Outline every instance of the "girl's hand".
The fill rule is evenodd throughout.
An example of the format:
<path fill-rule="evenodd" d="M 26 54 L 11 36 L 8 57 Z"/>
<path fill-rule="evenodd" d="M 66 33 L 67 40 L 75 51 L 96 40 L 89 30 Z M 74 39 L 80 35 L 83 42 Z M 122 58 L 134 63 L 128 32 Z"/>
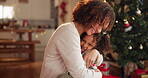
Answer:
<path fill-rule="evenodd" d="M 86 53 L 84 56 L 84 61 L 86 62 L 86 66 L 88 69 L 90 65 L 94 64 L 98 57 L 98 53 L 99 53 L 96 49 L 92 49 L 94 50 L 91 50 L 87 52 Z"/>

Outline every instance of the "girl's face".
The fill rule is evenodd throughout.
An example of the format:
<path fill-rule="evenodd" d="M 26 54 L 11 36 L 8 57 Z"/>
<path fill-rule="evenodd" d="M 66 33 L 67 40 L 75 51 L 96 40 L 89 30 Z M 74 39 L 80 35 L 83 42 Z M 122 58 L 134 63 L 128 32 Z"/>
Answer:
<path fill-rule="evenodd" d="M 87 50 L 93 49 L 96 45 L 96 40 L 94 40 L 93 35 L 86 35 L 81 41 L 81 51 L 83 52 Z"/>

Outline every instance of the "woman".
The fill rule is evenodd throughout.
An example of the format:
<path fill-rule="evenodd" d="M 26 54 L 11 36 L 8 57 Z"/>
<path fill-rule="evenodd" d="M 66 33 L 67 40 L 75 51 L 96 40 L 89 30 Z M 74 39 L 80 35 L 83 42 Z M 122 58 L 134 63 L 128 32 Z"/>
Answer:
<path fill-rule="evenodd" d="M 72 18 L 73 22 L 66 23 L 59 26 L 55 31 L 51 37 L 46 47 L 44 56 L 42 68 L 40 78 L 56 78 L 61 74 L 66 73 L 64 72 L 69 72 L 72 77 L 75 78 L 102 78 L 102 76 L 101 72 L 95 72 L 94 70 L 88 69 L 89 65 L 93 64 L 98 57 L 98 52 L 88 52 L 84 57 L 85 62 L 86 60 L 86 67 L 83 60 L 83 59 L 81 55 L 80 38 L 80 35 L 85 32 L 89 35 L 91 35 L 95 33 L 100 33 L 103 29 L 103 31 L 107 31 L 111 29 L 114 23 L 115 17 L 115 15 L 113 9 L 105 2 L 98 0 L 88 0 L 86 1 L 80 1 L 76 6 L 73 11 L 73 16 Z"/>

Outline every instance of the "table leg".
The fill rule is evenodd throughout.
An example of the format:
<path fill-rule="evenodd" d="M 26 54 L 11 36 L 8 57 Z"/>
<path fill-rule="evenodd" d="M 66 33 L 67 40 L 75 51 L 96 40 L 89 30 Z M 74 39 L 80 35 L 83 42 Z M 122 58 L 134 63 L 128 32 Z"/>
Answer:
<path fill-rule="evenodd" d="M 29 45 L 29 48 L 31 52 L 29 55 L 29 60 L 31 61 L 35 61 L 35 46 L 36 45 L 33 44 Z"/>

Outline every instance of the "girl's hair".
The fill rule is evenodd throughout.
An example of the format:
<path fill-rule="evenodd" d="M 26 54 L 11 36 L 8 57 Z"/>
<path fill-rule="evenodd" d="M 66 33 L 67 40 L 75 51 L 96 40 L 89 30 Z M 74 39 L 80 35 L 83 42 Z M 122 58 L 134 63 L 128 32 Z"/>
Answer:
<path fill-rule="evenodd" d="M 106 53 L 111 53 L 114 50 L 112 49 L 111 42 L 110 42 L 110 36 L 107 34 L 102 33 L 98 35 L 98 34 L 94 34 L 94 37 L 96 35 L 97 37 L 96 37 L 97 39 L 96 40 L 97 40 L 97 44 L 96 44 L 95 49 L 96 49 L 101 52 L 101 53 L 106 54 Z M 99 38 L 98 36 L 100 36 Z M 107 52 L 105 53 L 105 52 Z M 97 37 L 98 37 L 98 38 Z"/>
<path fill-rule="evenodd" d="M 102 54 L 104 54 L 106 52 L 112 52 L 112 48 L 109 35 L 103 33 L 97 34 L 99 33 L 94 33 L 96 34 L 93 34 L 94 41 L 96 41 L 97 42 L 95 47 L 92 49 L 96 49 Z M 81 41 L 87 34 L 88 33 L 83 33 L 80 38 L 81 38 Z"/>
<path fill-rule="evenodd" d="M 82 25 L 83 26 L 89 27 L 88 28 L 92 26 L 92 24 L 99 24 L 99 25 L 104 27 L 103 29 L 106 31 L 112 30 L 111 29 L 114 23 L 115 19 L 115 14 L 112 7 L 106 2 L 105 2 L 101 0 L 84 0 L 86 1 L 82 1 L 78 2 L 73 11 L 72 16 L 72 21 L 75 22 L 76 22 Z M 109 24 L 107 28 L 105 27 L 107 26 L 105 26 L 108 22 Z M 107 29 L 104 29 L 105 28 Z"/>

